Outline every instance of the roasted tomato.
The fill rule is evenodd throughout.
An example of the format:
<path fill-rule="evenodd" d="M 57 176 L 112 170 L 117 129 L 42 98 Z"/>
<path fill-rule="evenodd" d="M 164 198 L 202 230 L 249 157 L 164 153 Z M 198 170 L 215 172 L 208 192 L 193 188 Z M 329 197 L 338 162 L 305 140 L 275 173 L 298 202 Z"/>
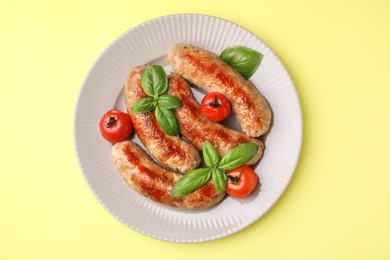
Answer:
<path fill-rule="evenodd" d="M 100 120 L 99 124 L 99 128 L 102 136 L 109 142 L 114 143 L 120 142 L 128 139 L 132 132 L 132 126 L 133 128 L 132 122 L 130 116 L 126 113 L 116 110 L 109 110 L 104 114 Z"/>
<path fill-rule="evenodd" d="M 243 198 L 249 195 L 255 188 L 258 182 L 258 177 L 252 168 L 246 165 L 243 165 L 235 169 L 226 172 L 228 179 L 226 193 L 234 197 L 239 198 Z"/>
<path fill-rule="evenodd" d="M 221 121 L 228 117 L 231 111 L 231 106 L 229 102 L 225 96 L 219 93 L 215 92 L 211 92 L 206 95 L 203 99 L 201 103 L 201 111 L 208 119 L 212 121 L 217 122 Z"/>

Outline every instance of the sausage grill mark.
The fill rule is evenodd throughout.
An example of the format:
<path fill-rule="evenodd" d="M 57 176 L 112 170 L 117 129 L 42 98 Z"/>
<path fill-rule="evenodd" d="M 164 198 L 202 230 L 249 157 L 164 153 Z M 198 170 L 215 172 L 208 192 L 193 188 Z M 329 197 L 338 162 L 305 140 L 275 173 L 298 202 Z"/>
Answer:
<path fill-rule="evenodd" d="M 267 102 L 261 94 L 252 83 L 244 78 L 235 70 L 217 56 L 207 51 L 188 44 L 175 44 L 170 49 L 168 53 L 167 59 L 170 63 L 174 71 L 185 78 L 192 83 L 208 92 L 218 92 L 224 95 L 230 102 L 237 119 L 244 133 L 252 137 L 258 137 L 264 134 L 269 130 L 272 114 Z"/>
<path fill-rule="evenodd" d="M 180 125 L 183 136 L 199 150 L 202 150 L 206 140 L 212 143 L 216 148 L 221 156 L 223 156 L 231 149 L 242 143 L 250 142 L 258 145 L 259 149 L 257 155 L 247 164 L 251 165 L 255 164 L 260 158 L 262 154 L 263 144 L 260 140 L 248 136 L 230 129 L 223 125 L 209 120 L 201 113 L 200 106 L 193 95 L 187 81 L 183 78 L 175 73 L 171 73 L 168 78 L 169 80 L 169 94 L 176 96 L 182 101 L 182 106 L 174 110 L 175 115 Z"/>
<path fill-rule="evenodd" d="M 238 99 L 242 99 L 242 102 L 246 104 L 248 109 L 253 109 L 253 103 L 246 93 L 239 91 L 240 87 L 236 85 L 235 80 L 230 76 L 226 74 L 221 66 L 218 66 L 214 63 L 209 63 L 205 62 L 205 60 L 190 53 L 183 53 L 183 56 L 196 66 L 200 71 L 204 72 L 205 75 L 211 74 L 215 75 L 215 76 L 222 85 L 225 86 L 225 91 L 229 91 L 234 96 Z M 210 85 L 215 84 L 212 82 L 210 82 Z"/>
<path fill-rule="evenodd" d="M 211 179 L 203 186 L 192 193 L 182 197 L 172 197 L 170 194 L 176 181 L 182 177 L 182 175 L 167 170 L 154 163 L 144 151 L 136 144 L 130 141 L 125 141 L 120 143 L 116 143 L 112 149 L 112 159 L 117 170 L 128 184 L 141 194 L 155 201 L 174 207 L 189 209 L 197 209 L 206 208 L 214 205 L 223 199 L 225 193 L 219 193 L 217 192 Z"/>
<path fill-rule="evenodd" d="M 178 172 L 184 173 L 196 168 L 199 164 L 201 159 L 198 151 L 190 144 L 183 140 L 178 136 L 169 136 L 159 126 L 153 112 L 141 113 L 136 113 L 132 111 L 132 105 L 141 98 L 149 97 L 143 90 L 141 83 L 141 77 L 145 67 L 134 67 L 131 71 L 126 82 L 125 91 L 125 101 L 127 110 L 133 122 L 135 131 L 140 140 L 148 150 L 153 157 L 163 166 Z"/>

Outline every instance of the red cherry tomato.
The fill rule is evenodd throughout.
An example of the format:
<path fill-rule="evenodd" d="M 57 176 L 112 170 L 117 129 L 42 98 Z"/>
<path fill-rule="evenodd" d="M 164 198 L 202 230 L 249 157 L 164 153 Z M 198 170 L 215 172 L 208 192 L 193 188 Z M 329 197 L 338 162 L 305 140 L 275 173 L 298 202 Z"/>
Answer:
<path fill-rule="evenodd" d="M 109 110 L 104 114 L 100 120 L 99 124 L 99 128 L 102 136 L 109 142 L 114 143 L 120 142 L 128 139 L 132 132 L 132 126 L 133 128 L 132 122 L 130 116 L 126 113 L 116 110 Z"/>
<path fill-rule="evenodd" d="M 225 96 L 219 93 L 215 92 L 211 92 L 206 95 L 203 99 L 201 103 L 201 111 L 208 119 L 212 121 L 217 122 L 221 121 L 228 117 L 231 111 L 231 106 L 229 102 Z"/>
<path fill-rule="evenodd" d="M 243 198 L 249 195 L 255 188 L 258 182 L 258 177 L 252 168 L 246 165 L 243 165 L 233 170 L 227 171 L 226 173 L 228 177 L 226 192 L 228 195 L 238 198 Z"/>

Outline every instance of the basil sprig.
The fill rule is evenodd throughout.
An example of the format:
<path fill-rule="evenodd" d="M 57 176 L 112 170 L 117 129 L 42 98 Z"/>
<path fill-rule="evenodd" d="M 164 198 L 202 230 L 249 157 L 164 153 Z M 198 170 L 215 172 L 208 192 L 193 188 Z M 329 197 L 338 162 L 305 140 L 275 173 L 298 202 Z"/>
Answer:
<path fill-rule="evenodd" d="M 208 168 L 199 168 L 186 173 L 185 175 L 176 182 L 172 190 L 171 195 L 176 197 L 180 196 L 184 196 L 191 193 L 205 184 L 211 177 L 217 191 L 221 193 L 226 191 L 227 177 L 224 171 L 234 169 L 250 161 L 256 154 L 258 150 L 258 145 L 251 143 L 247 143 L 241 144 L 232 149 L 221 159 L 217 149 L 207 140 L 202 150 L 203 154 L 203 158 Z"/>
<path fill-rule="evenodd" d="M 246 163 L 252 159 L 256 154 L 258 149 L 258 146 L 252 143 L 244 143 L 229 151 L 222 159 L 219 165 L 220 168 L 224 170 L 232 170 Z"/>
<path fill-rule="evenodd" d="M 209 168 L 212 168 L 218 166 L 220 158 L 219 154 L 216 148 L 208 141 L 206 141 L 204 146 L 202 150 L 205 163 Z"/>
<path fill-rule="evenodd" d="M 244 78 L 249 79 L 255 72 L 260 64 L 263 57 L 261 53 L 249 48 L 242 46 L 234 46 L 225 49 L 221 54 L 220 58 L 227 63 L 241 74 Z"/>
<path fill-rule="evenodd" d="M 199 168 L 185 174 L 185 175 L 176 182 L 171 194 L 173 195 L 171 196 L 183 196 L 193 192 L 194 191 L 202 186 L 210 179 L 211 173 L 210 169 L 208 168 Z"/>
<path fill-rule="evenodd" d="M 168 88 L 168 79 L 163 68 L 161 66 L 157 65 L 151 65 L 146 68 L 143 72 L 141 78 L 141 84 L 145 93 L 152 97 L 154 97 L 163 94 Z"/>
<path fill-rule="evenodd" d="M 141 84 L 144 91 L 149 97 L 139 99 L 132 105 L 132 110 L 137 113 L 144 113 L 152 111 L 154 108 L 154 113 L 157 121 L 162 130 L 169 135 L 173 136 L 180 134 L 180 127 L 173 113 L 172 109 L 181 106 L 181 102 L 179 98 L 168 94 L 164 94 L 168 88 L 168 79 L 163 68 L 158 65 L 149 65 L 143 72 L 141 78 Z"/>
<path fill-rule="evenodd" d="M 212 171 L 212 176 L 213 182 L 218 192 L 225 192 L 226 190 L 227 181 L 227 177 L 226 175 L 221 169 L 217 168 L 214 168 L 210 171 Z"/>
<path fill-rule="evenodd" d="M 155 116 L 157 121 L 159 125 L 163 130 L 166 133 L 171 136 L 178 135 L 180 132 L 180 128 L 178 123 L 172 110 L 164 108 L 159 105 L 158 104 L 155 108 Z"/>

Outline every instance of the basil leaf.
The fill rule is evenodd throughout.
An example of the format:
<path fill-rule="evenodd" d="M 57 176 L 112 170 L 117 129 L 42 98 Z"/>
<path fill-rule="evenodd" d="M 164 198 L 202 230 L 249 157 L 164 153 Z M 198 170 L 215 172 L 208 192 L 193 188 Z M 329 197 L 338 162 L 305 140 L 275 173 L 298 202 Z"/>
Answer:
<path fill-rule="evenodd" d="M 222 170 L 215 168 L 213 168 L 212 171 L 212 178 L 217 191 L 221 193 L 225 192 L 226 190 L 227 181 L 227 177 Z"/>
<path fill-rule="evenodd" d="M 158 101 L 159 106 L 166 109 L 172 109 L 181 106 L 181 101 L 178 97 L 166 94 L 162 94 L 164 95 L 159 96 Z"/>
<path fill-rule="evenodd" d="M 141 84 L 145 93 L 152 97 L 158 98 L 157 97 L 157 96 L 162 94 L 167 91 L 168 87 L 168 79 L 163 68 L 164 67 L 162 67 L 158 65 L 149 65 L 143 72 L 141 78 Z"/>
<path fill-rule="evenodd" d="M 263 55 L 256 51 L 246 47 L 242 46 L 235 46 L 227 48 L 221 53 L 220 58 L 227 63 L 241 74 L 244 78 L 248 79 L 254 74 L 261 62 Z"/>
<path fill-rule="evenodd" d="M 204 160 L 207 166 L 211 168 L 216 167 L 217 167 L 220 159 L 218 152 L 214 146 L 208 141 L 206 141 L 202 151 Z"/>
<path fill-rule="evenodd" d="M 219 168 L 221 168 L 225 170 L 231 170 L 236 168 L 250 161 L 256 154 L 258 150 L 258 145 L 251 143 L 245 143 L 237 146 L 229 151 L 221 160 Z"/>
<path fill-rule="evenodd" d="M 168 109 L 161 108 L 158 104 L 155 108 L 155 116 L 158 123 L 162 130 L 166 133 L 171 136 L 178 135 L 180 132 L 180 128 L 179 124 L 176 119 L 172 110 Z"/>
<path fill-rule="evenodd" d="M 145 113 L 150 111 L 155 107 L 156 103 L 155 103 L 153 98 L 140 98 L 142 99 L 138 99 L 132 106 L 132 110 L 137 113 Z"/>
<path fill-rule="evenodd" d="M 187 173 L 176 182 L 172 190 L 171 195 L 175 197 L 178 196 L 184 196 L 191 193 L 205 184 L 210 178 L 211 173 L 210 169 L 206 168 L 200 168 L 195 170 L 194 170 Z"/>

